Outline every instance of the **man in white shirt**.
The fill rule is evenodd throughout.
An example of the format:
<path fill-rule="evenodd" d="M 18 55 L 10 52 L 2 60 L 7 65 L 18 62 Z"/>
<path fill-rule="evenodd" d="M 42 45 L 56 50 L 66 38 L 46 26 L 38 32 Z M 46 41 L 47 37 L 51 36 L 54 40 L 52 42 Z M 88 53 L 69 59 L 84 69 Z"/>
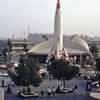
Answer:
<path fill-rule="evenodd" d="M 48 87 L 47 89 L 48 93 L 48 97 L 52 96 L 51 95 L 51 88 Z"/>

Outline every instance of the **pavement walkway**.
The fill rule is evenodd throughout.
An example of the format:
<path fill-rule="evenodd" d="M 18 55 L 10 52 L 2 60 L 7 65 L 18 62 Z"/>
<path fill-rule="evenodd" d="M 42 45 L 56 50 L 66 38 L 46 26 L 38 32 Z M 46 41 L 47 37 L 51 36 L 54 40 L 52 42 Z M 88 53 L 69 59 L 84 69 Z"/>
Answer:
<path fill-rule="evenodd" d="M 91 98 L 92 97 L 100 100 L 100 93 L 90 93 Z"/>
<path fill-rule="evenodd" d="M 30 86 L 32 90 L 32 92 L 39 93 L 37 94 L 41 95 L 40 92 L 42 89 L 44 92 L 44 96 L 42 99 L 40 95 L 40 97 L 36 99 L 34 98 L 29 98 L 25 100 L 43 100 L 41 99 L 48 100 L 98 100 L 99 99 L 100 100 L 99 98 L 97 99 L 95 97 L 98 97 L 98 95 L 94 97 L 93 97 L 94 95 L 94 94 L 86 93 L 85 89 L 86 81 L 79 77 L 80 78 L 75 78 L 69 81 L 66 81 L 66 87 L 68 88 L 72 88 L 74 84 L 77 84 L 78 88 L 76 93 L 59 94 L 55 94 L 55 97 L 48 98 L 47 95 L 47 87 L 49 86 L 50 88 L 54 87 L 57 88 L 57 86 L 62 84 L 62 81 L 54 80 L 48 81 L 50 80 L 44 80 L 38 88 L 36 87 Z M 24 98 L 21 98 L 17 97 L 17 93 L 19 92 L 19 89 L 23 89 L 23 87 L 21 86 L 12 86 L 12 88 L 13 94 L 6 94 L 7 87 L 4 87 L 5 91 L 5 100 L 24 100 Z M 92 93 L 95 93 L 96 89 L 94 88 L 93 87 Z"/>

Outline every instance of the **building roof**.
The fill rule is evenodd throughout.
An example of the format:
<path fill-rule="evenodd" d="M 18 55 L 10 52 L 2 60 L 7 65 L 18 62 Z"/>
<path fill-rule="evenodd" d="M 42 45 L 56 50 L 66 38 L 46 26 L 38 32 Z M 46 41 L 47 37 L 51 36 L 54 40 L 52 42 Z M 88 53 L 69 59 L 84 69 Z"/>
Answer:
<path fill-rule="evenodd" d="M 90 54 L 89 49 L 89 48 L 86 42 L 81 39 L 78 38 L 78 41 L 77 39 L 75 40 L 76 39 L 70 40 L 65 40 L 64 39 L 63 44 L 69 55 L 74 55 L 81 54 L 85 55 L 83 54 Z M 52 40 L 47 40 L 49 41 L 42 42 L 36 45 L 32 48 L 29 50 L 29 53 L 36 55 L 48 55 L 52 49 L 53 47 L 54 41 Z"/>
<path fill-rule="evenodd" d="M 18 41 L 16 42 L 12 42 L 13 45 L 24 45 L 22 44 L 33 45 L 35 43 L 33 42 L 29 42 L 25 41 L 27 42 L 24 42 L 20 41 L 22 42 Z"/>
<path fill-rule="evenodd" d="M 51 40 L 52 38 L 47 34 L 46 34 L 41 37 L 43 37 L 47 40 Z"/>
<path fill-rule="evenodd" d="M 72 41 L 77 43 L 83 46 L 89 50 L 88 44 L 87 44 L 85 40 L 81 39 L 79 35 L 75 35 L 72 39 Z"/>

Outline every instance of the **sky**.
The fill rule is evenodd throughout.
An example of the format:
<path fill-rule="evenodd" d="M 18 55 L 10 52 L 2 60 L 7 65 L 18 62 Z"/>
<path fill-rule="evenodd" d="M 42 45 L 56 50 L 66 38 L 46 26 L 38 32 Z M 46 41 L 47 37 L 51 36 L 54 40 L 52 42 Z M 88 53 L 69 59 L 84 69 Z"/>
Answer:
<path fill-rule="evenodd" d="M 0 36 L 6 36 L 8 37 L 14 34 L 16 38 L 16 36 L 22 36 L 22 33 L 27 34 L 28 26 L 30 26 L 30 32 L 33 33 L 53 33 L 54 31 L 54 19 L 56 6 L 57 0 L 0 0 Z M 64 34 L 70 35 L 77 34 L 82 34 L 92 36 L 100 36 L 100 0 L 59 0 L 61 1 L 61 5 L 63 17 L 63 28 Z"/>

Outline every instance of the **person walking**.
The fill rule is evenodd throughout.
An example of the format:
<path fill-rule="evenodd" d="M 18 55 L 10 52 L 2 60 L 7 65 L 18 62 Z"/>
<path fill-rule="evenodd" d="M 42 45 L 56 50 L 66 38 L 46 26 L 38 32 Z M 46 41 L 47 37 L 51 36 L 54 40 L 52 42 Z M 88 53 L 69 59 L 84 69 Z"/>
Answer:
<path fill-rule="evenodd" d="M 18 93 L 18 97 L 20 97 L 22 92 L 21 89 L 20 89 Z"/>
<path fill-rule="evenodd" d="M 74 92 L 76 92 L 77 88 L 77 85 L 75 83 L 72 90 Z"/>
<path fill-rule="evenodd" d="M 61 90 L 59 85 L 56 90 L 56 93 L 61 93 Z"/>
<path fill-rule="evenodd" d="M 44 93 L 43 89 L 41 92 L 41 97 L 43 97 Z"/>
<path fill-rule="evenodd" d="M 22 91 L 23 94 L 26 93 L 26 89 L 24 87 Z"/>
<path fill-rule="evenodd" d="M 86 84 L 86 92 L 91 92 L 92 90 L 92 84 L 90 80 L 88 80 Z"/>
<path fill-rule="evenodd" d="M 12 95 L 11 84 L 9 84 L 8 83 L 7 94 L 11 93 Z"/>
<path fill-rule="evenodd" d="M 47 89 L 48 93 L 48 97 L 52 96 L 51 95 L 51 88 L 48 87 Z"/>
<path fill-rule="evenodd" d="M 52 91 L 53 96 L 55 96 L 56 88 L 54 87 L 53 86 Z"/>
<path fill-rule="evenodd" d="M 4 87 L 4 78 L 2 81 L 2 87 Z"/>

